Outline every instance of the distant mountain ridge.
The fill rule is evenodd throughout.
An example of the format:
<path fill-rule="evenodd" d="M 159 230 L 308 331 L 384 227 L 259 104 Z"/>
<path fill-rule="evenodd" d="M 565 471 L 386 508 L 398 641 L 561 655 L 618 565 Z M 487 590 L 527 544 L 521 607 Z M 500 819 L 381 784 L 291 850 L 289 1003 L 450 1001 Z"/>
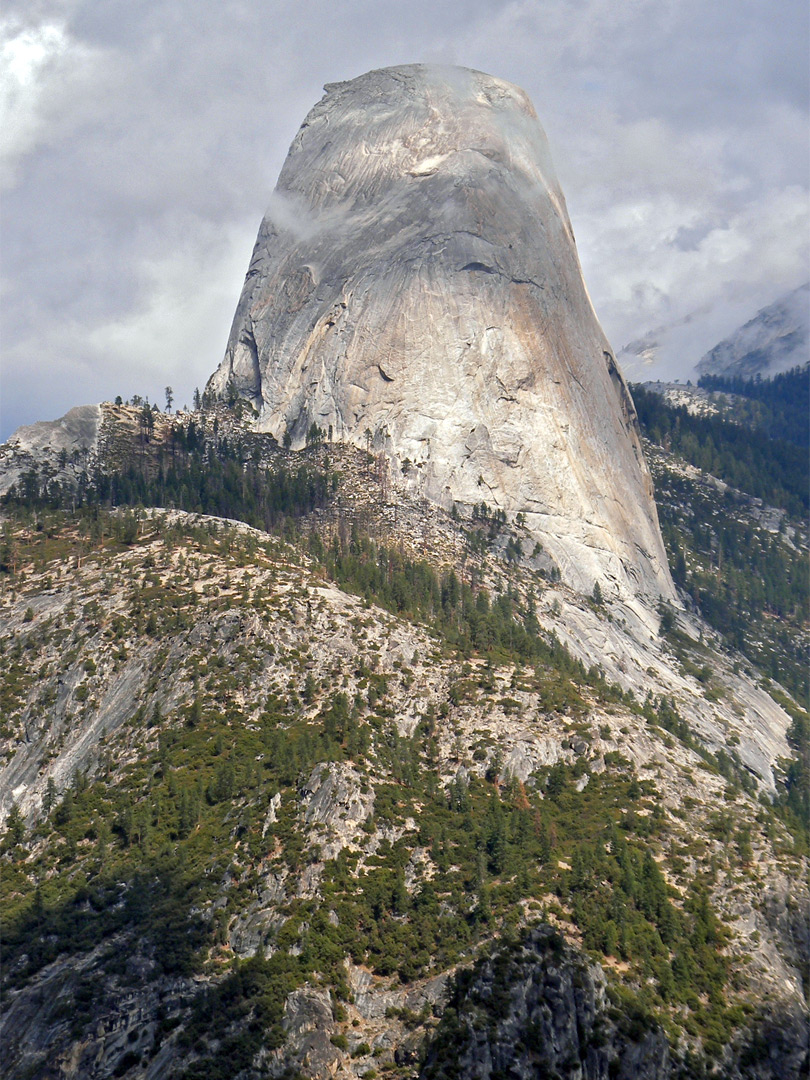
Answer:
<path fill-rule="evenodd" d="M 750 320 L 718 344 L 699 361 L 696 370 L 701 375 L 721 375 L 731 377 L 753 378 L 758 375 L 773 376 L 810 360 L 810 282 L 805 284 L 761 310 Z"/>

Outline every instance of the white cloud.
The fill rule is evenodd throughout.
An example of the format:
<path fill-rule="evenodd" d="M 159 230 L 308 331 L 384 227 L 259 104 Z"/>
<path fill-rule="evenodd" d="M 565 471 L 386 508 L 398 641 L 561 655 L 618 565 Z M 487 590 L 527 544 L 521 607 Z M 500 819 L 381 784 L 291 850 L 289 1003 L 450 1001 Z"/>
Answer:
<path fill-rule="evenodd" d="M 245 270 L 246 256 L 252 244 L 256 225 L 251 222 L 241 229 L 232 229 L 225 235 L 214 229 L 177 244 L 170 253 L 145 261 L 140 268 L 144 281 L 141 304 L 118 319 L 100 323 L 86 337 L 87 354 L 92 361 L 114 356 L 120 366 L 119 374 L 129 385 L 122 393 L 139 392 L 130 373 L 137 372 L 137 378 L 158 389 L 167 383 L 179 388 L 190 388 L 190 376 L 199 375 L 201 357 L 211 370 L 220 360 L 226 343 L 221 336 L 222 326 L 230 324 Z"/>
<path fill-rule="evenodd" d="M 34 415 L 46 419 L 64 412 L 72 403 L 103 400 L 137 393 L 162 403 L 164 386 L 174 386 L 177 406 L 190 402 L 194 382 L 201 384 L 223 357 L 227 328 L 233 315 L 256 225 L 251 221 L 225 231 L 217 229 L 198 230 L 184 238 L 177 236 L 169 251 L 139 263 L 139 303 L 110 318 L 99 317 L 92 326 L 76 318 L 37 328 L 37 345 L 49 357 L 47 385 L 43 385 L 42 374 L 31 362 L 26 341 L 7 352 L 7 368 L 15 370 L 16 396 L 5 408 L 21 408 L 21 398 L 34 403 Z M 42 395 L 56 394 L 61 402 L 50 408 Z"/>
<path fill-rule="evenodd" d="M 101 58 L 96 51 L 72 40 L 63 24 L 46 21 L 40 25 L 24 26 L 17 19 L 9 18 L 0 23 L 0 168 L 0 189 L 9 189 L 17 181 L 22 161 L 51 136 L 62 138 L 67 134 L 70 113 L 77 119 L 76 102 L 98 79 Z"/>

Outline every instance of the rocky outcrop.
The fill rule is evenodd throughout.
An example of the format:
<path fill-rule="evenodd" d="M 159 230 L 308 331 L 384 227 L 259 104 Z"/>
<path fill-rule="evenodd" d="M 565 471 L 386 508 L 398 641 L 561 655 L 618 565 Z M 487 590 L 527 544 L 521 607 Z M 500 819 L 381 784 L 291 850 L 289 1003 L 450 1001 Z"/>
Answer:
<path fill-rule="evenodd" d="M 616 1077 L 622 1080 L 666 1080 L 675 1074 L 666 1037 L 660 1027 L 642 1012 L 624 1013 L 610 1007 L 605 991 L 605 979 L 600 967 L 590 966 L 550 927 L 543 924 L 529 931 L 519 945 L 499 951 L 459 978 L 439 1030 L 427 1053 L 420 1080 L 443 1080 L 455 1077 L 478 1080 L 507 1076 L 520 1080 L 555 1076 L 594 1080 Z"/>
<path fill-rule="evenodd" d="M 11 436 L 9 443 L 17 445 L 20 449 L 35 453 L 48 449 L 58 451 L 63 449 L 72 454 L 73 450 L 88 451 L 95 448 L 102 416 L 102 406 L 91 404 L 72 408 L 62 417 L 54 421 L 42 421 L 21 427 Z"/>
<path fill-rule="evenodd" d="M 171 416 L 145 404 L 137 405 L 103 402 L 74 407 L 57 420 L 38 422 L 18 428 L 0 448 L 0 497 L 16 489 L 18 495 L 32 495 L 38 488 L 41 494 L 74 491 L 86 486 L 88 477 L 97 471 L 108 474 L 127 467 L 137 461 L 143 466 L 149 456 L 149 448 L 162 444 L 181 421 L 179 417 Z"/>
<path fill-rule="evenodd" d="M 630 395 L 590 304 L 582 278 L 570 223 L 543 132 L 525 92 L 477 71 L 414 65 L 371 72 L 349 82 L 329 85 L 292 144 L 255 247 L 223 362 L 209 383 L 209 390 L 224 396 L 235 390 L 256 407 L 258 428 L 300 447 L 315 433 L 373 450 L 388 467 L 392 480 L 445 506 L 488 504 L 513 517 L 522 512 L 531 533 L 557 564 L 565 580 L 588 593 L 596 580 L 612 595 L 673 595 Z"/>
<path fill-rule="evenodd" d="M 71 475 L 87 465 L 89 459 L 96 451 L 103 418 L 103 406 L 93 404 L 74 407 L 56 421 L 43 421 L 20 427 L 0 449 L 0 495 L 4 494 L 14 485 L 20 485 L 26 473 L 32 469 L 47 470 L 50 477 L 62 480 L 66 474 Z"/>
<path fill-rule="evenodd" d="M 306 823 L 311 824 L 318 823 L 338 829 L 344 827 L 355 828 L 367 819 L 373 807 L 374 795 L 372 791 L 361 792 L 363 780 L 353 767 L 341 762 L 317 765 L 303 789 L 302 798 Z"/>
<path fill-rule="evenodd" d="M 288 1070 L 293 1061 L 307 1071 L 303 1074 L 316 1080 L 327 1080 L 335 1074 L 341 1055 L 330 1041 L 330 1036 L 334 1026 L 329 992 L 306 989 L 291 993 L 286 1002 L 282 1024 L 291 1046 L 279 1058 L 281 1068 Z"/>
<path fill-rule="evenodd" d="M 700 1054 L 683 1047 L 681 1060 L 672 1052 L 662 1027 L 639 1000 L 611 998 L 602 967 L 588 963 L 579 951 L 566 944 L 553 927 L 541 924 L 527 931 L 519 942 L 497 948 L 492 955 L 458 976 L 439 1027 L 426 1046 L 419 1080 L 493 1080 L 498 1077 L 533 1080 L 538 1077 L 565 1077 L 574 1080 L 664 1080 L 705 1076 L 707 1064 Z M 782 1080 L 806 1075 L 809 1049 L 805 1014 L 781 1002 L 755 1018 L 743 1038 L 723 1050 L 722 1074 L 736 1080 Z"/>

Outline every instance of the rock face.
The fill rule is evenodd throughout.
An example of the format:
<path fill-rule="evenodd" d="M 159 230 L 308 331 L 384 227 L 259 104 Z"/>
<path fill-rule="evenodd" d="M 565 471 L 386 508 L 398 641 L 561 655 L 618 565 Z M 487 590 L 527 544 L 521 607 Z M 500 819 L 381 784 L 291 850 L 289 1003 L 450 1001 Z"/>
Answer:
<path fill-rule="evenodd" d="M 658 1026 L 645 1016 L 618 1016 L 606 1007 L 605 980 L 601 968 L 588 966 L 549 926 L 541 925 L 528 932 L 519 946 L 484 960 L 460 978 L 435 1041 L 429 1046 L 419 1080 L 446 1080 L 461 1076 L 476 1080 L 507 1076 L 525 1080 L 541 1077 L 567 1076 L 588 1080 L 616 1077 L 626 1080 L 668 1080 L 674 1073 L 666 1038 Z"/>
<path fill-rule="evenodd" d="M 62 417 L 54 421 L 42 421 L 21 427 L 14 433 L 9 441 L 16 444 L 22 449 L 35 453 L 48 449 L 58 451 L 63 449 L 68 452 L 90 450 L 95 446 L 101 419 L 101 409 L 99 405 L 92 404 L 72 408 Z"/>
<path fill-rule="evenodd" d="M 42 421 L 18 428 L 0 450 L 0 495 L 4 494 L 15 484 L 19 484 L 25 473 L 33 467 L 49 466 L 54 477 L 74 464 L 79 468 L 86 465 L 88 456 L 96 450 L 103 417 L 103 406 L 95 404 L 73 407 L 62 417 L 54 421 Z"/>
<path fill-rule="evenodd" d="M 673 595 L 631 398 L 591 306 L 582 277 L 563 196 L 553 170 L 545 136 L 528 97 L 518 88 L 476 71 L 416 65 L 370 72 L 349 82 L 328 85 L 292 144 L 257 241 L 223 361 L 208 389 L 223 396 L 232 389 L 256 407 L 258 428 L 301 447 L 316 424 L 330 438 L 372 449 L 387 465 L 392 479 L 445 506 L 487 504 L 513 517 L 519 511 L 569 583 L 589 592 L 597 579 L 610 596 Z"/>

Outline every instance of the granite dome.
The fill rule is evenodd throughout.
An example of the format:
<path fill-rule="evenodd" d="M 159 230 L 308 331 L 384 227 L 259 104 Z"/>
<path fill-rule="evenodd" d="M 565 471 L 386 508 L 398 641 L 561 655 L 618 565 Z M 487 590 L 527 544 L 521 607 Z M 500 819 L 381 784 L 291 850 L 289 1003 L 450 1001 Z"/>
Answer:
<path fill-rule="evenodd" d="M 369 446 L 386 460 L 394 485 L 402 484 L 445 506 L 487 504 L 512 516 L 523 512 L 527 526 L 572 586 L 589 592 L 598 579 L 605 594 L 623 597 L 673 595 L 631 398 L 591 306 L 582 276 L 563 195 L 553 169 L 546 137 L 526 94 L 507 82 L 467 69 L 413 65 L 370 72 L 348 82 L 329 84 L 294 139 L 257 239 L 223 362 L 208 384 L 217 395 L 232 387 L 258 410 L 257 427 L 301 447 L 314 423 L 336 440 Z"/>

